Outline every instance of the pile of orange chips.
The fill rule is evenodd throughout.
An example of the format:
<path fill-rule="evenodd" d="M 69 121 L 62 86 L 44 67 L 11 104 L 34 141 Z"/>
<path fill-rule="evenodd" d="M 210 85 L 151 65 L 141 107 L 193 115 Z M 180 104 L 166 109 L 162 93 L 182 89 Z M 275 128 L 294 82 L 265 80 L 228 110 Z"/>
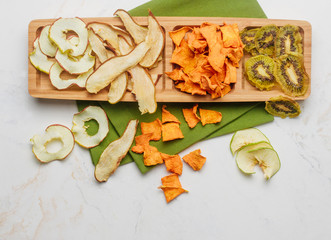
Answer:
<path fill-rule="evenodd" d="M 168 33 L 176 46 L 170 62 L 176 65 L 174 71 L 165 73 L 175 82 L 175 87 L 184 92 L 200 95 L 205 95 L 209 93 L 213 99 L 224 96 L 231 91 L 233 85 L 237 80 L 236 70 L 243 55 L 243 44 L 240 38 L 237 24 L 229 24 L 219 25 L 206 22 L 197 27 L 184 27 Z"/>

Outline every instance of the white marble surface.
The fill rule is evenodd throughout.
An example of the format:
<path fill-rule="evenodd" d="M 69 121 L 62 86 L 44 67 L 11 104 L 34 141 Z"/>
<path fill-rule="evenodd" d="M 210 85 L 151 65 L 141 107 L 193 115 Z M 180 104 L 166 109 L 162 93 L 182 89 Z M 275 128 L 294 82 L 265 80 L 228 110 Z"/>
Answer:
<path fill-rule="evenodd" d="M 207 161 L 201 172 L 194 172 L 185 164 L 181 178 L 182 186 L 190 191 L 167 205 L 162 192 L 158 188 L 161 177 L 167 174 L 163 165 L 145 175 L 141 175 L 134 163 L 120 167 L 107 183 L 101 185 L 94 180 L 93 168 L 88 151 L 77 146 L 67 160 L 41 164 L 33 157 L 29 140 L 35 133 L 42 133 L 49 124 L 56 123 L 71 126 L 72 115 L 77 111 L 73 101 L 41 100 L 32 98 L 27 92 L 27 33 L 29 20 L 39 18 L 111 16 L 116 9 L 123 8 L 128 10 L 145 2 L 145 0 L 97 1 L 62 0 L 54 1 L 33 0 L 29 1 L 0 1 L 2 32 L 1 36 L 0 83 L 0 100 L 1 104 L 0 125 L 1 159 L 0 164 L 0 239 L 244 239 L 330 239 L 331 193 L 331 124 L 331 102 L 330 98 L 331 80 L 331 17 L 327 0 L 303 2 L 299 0 L 258 1 L 269 18 L 309 20 L 312 25 L 312 95 L 301 104 L 302 114 L 296 119 L 277 119 L 273 122 L 259 127 L 269 138 L 280 156 L 282 168 L 268 183 L 264 180 L 260 170 L 252 177 L 244 176 L 238 169 L 228 148 L 231 134 L 200 143 L 181 153 L 181 157 L 195 148 L 201 148 L 203 155 L 207 157 Z"/>

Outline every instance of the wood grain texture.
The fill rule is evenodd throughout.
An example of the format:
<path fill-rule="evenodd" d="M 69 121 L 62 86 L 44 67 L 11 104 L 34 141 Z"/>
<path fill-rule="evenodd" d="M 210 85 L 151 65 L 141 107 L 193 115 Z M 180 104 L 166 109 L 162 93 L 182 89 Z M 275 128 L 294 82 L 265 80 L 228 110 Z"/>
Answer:
<path fill-rule="evenodd" d="M 157 102 L 244 102 L 265 101 L 272 97 L 280 95 L 284 95 L 280 88 L 276 86 L 270 91 L 260 91 L 248 83 L 244 75 L 243 68 L 245 61 L 249 56 L 245 55 L 240 62 L 240 66 L 237 69 L 237 82 L 231 92 L 222 98 L 212 99 L 210 95 L 202 96 L 192 95 L 181 92 L 174 87 L 173 81 L 163 73 L 172 71 L 173 66 L 170 62 L 171 57 L 174 47 L 168 33 L 176 28 L 183 26 L 197 26 L 204 22 L 219 24 L 225 23 L 230 24 L 237 23 L 240 31 L 246 27 L 259 27 L 268 24 L 274 24 L 278 26 L 283 26 L 287 24 L 292 24 L 300 27 L 303 39 L 304 53 L 304 63 L 307 73 L 311 78 L 311 25 L 308 21 L 294 20 L 263 19 L 247 18 L 232 18 L 210 17 L 157 17 L 157 19 L 165 31 L 165 47 L 163 53 L 163 59 L 158 66 L 150 71 L 151 74 L 160 74 L 161 76 L 156 85 L 156 98 Z M 28 89 L 31 96 L 38 98 L 84 100 L 107 101 L 107 94 L 108 88 L 102 90 L 97 94 L 89 94 L 86 90 L 74 86 L 64 90 L 57 90 L 51 83 L 47 74 L 40 72 L 34 68 L 29 61 L 28 74 Z M 54 19 L 38 19 L 30 22 L 28 30 L 29 44 L 28 52 L 31 53 L 33 49 L 33 42 L 43 26 L 53 23 Z M 102 22 L 114 25 L 123 28 L 123 25 L 119 18 L 113 17 L 108 18 L 84 18 L 84 23 L 95 22 Z M 123 97 L 122 101 L 136 101 L 134 95 L 128 92 Z M 133 17 L 140 25 L 147 25 L 147 17 Z M 310 95 L 311 87 L 310 83 L 308 90 L 304 96 L 294 98 L 297 100 L 304 100 Z"/>

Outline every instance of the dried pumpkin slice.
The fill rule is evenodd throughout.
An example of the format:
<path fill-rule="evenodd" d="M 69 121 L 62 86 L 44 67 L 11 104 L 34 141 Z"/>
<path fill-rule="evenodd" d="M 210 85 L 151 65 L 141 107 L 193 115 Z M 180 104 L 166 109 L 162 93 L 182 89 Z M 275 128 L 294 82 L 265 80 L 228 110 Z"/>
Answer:
<path fill-rule="evenodd" d="M 217 123 L 221 122 L 222 118 L 222 113 L 217 111 L 212 110 L 202 109 L 200 107 L 199 111 L 202 125 L 205 126 L 206 124 L 210 124 Z"/>
<path fill-rule="evenodd" d="M 146 27 L 140 26 L 142 25 L 137 24 L 128 12 L 122 9 L 119 9 L 113 14 L 116 15 L 120 18 L 124 25 L 126 29 L 130 34 L 134 40 L 135 43 L 138 44 L 145 40 L 148 30 L 148 28 Z"/>
<path fill-rule="evenodd" d="M 147 134 L 151 133 L 152 135 L 150 139 L 151 140 L 157 141 L 161 139 L 161 135 L 162 127 L 161 129 L 162 124 L 160 120 L 157 117 L 157 119 L 151 122 L 141 122 L 141 128 L 142 134 Z"/>
<path fill-rule="evenodd" d="M 88 33 L 86 28 L 86 24 L 79 18 L 60 18 L 53 23 L 50 28 L 49 32 L 49 36 L 51 40 L 55 43 L 62 53 L 69 52 L 71 56 L 76 57 L 82 55 L 85 51 L 88 45 Z M 78 44 L 73 44 L 68 40 L 67 35 L 68 31 L 72 31 L 76 33 L 79 39 Z"/>
<path fill-rule="evenodd" d="M 167 171 L 175 173 L 179 175 L 183 174 L 182 173 L 183 163 L 180 156 L 178 155 L 170 155 L 163 153 L 161 153 L 161 156 L 165 164 Z"/>
<path fill-rule="evenodd" d="M 123 97 L 126 92 L 128 81 L 128 76 L 126 72 L 118 76 L 115 80 L 111 82 L 110 87 L 108 92 L 107 97 L 109 103 L 114 104 L 120 101 Z"/>
<path fill-rule="evenodd" d="M 101 107 L 95 106 L 88 106 L 80 112 L 75 114 L 72 121 L 73 122 L 72 131 L 75 137 L 75 141 L 80 145 L 86 148 L 91 148 L 96 146 L 101 143 L 108 133 L 109 129 L 108 120 L 107 116 L 105 112 Z M 92 119 L 96 121 L 98 125 L 98 132 L 92 136 L 87 133 L 87 128 L 84 123 Z"/>
<path fill-rule="evenodd" d="M 138 120 L 130 120 L 122 136 L 118 139 L 110 143 L 102 153 L 98 162 L 95 168 L 95 177 L 97 181 L 102 182 L 107 181 L 109 177 L 113 174 L 119 165 L 121 161 L 125 156 L 129 150 L 135 137 L 136 131 L 138 124 Z"/>
<path fill-rule="evenodd" d="M 38 39 L 40 38 L 36 38 L 33 45 L 34 47 L 34 51 L 29 54 L 29 58 L 32 65 L 38 70 L 43 72 L 47 74 L 49 74 L 50 69 L 51 67 L 55 62 L 54 60 L 49 58 L 44 54 L 42 52 L 40 49 L 38 42 Z"/>
<path fill-rule="evenodd" d="M 86 83 L 86 88 L 88 92 L 92 93 L 96 93 L 110 84 L 118 76 L 139 63 L 149 49 L 150 47 L 148 43 L 142 42 L 133 49 L 129 54 L 122 56 L 118 56 L 111 58 L 102 64 L 91 74 Z"/>
<path fill-rule="evenodd" d="M 149 43 L 151 47 L 144 57 L 139 63 L 142 67 L 149 68 L 151 68 L 159 58 L 159 57 L 162 53 L 164 47 L 165 41 L 165 36 L 164 32 L 162 28 L 151 11 L 149 11 L 148 22 L 148 31 L 145 42 L 149 42 Z"/>
<path fill-rule="evenodd" d="M 33 144 L 32 150 L 36 158 L 41 162 L 46 163 L 55 160 L 61 160 L 65 158 L 70 154 L 73 149 L 75 141 L 72 132 L 66 127 L 62 125 L 55 124 L 47 127 L 43 135 L 37 135 L 33 136 L 30 140 Z M 53 141 L 58 141 L 62 142 L 62 146 L 59 150 L 55 152 L 51 152 L 47 150 L 47 144 Z"/>
<path fill-rule="evenodd" d="M 40 49 L 43 53 L 49 57 L 54 57 L 55 55 L 57 50 L 57 46 L 51 41 L 49 37 L 49 33 L 50 25 L 47 25 L 42 28 L 39 38 L 39 45 Z"/>
<path fill-rule="evenodd" d="M 283 96 L 277 96 L 279 97 L 274 97 L 269 99 L 266 103 L 265 107 L 266 111 L 275 116 L 277 116 L 283 118 L 289 117 L 292 118 L 299 116 L 301 112 L 300 107 L 300 106 L 297 102 L 290 98 Z"/>
<path fill-rule="evenodd" d="M 178 175 L 173 173 L 174 174 L 171 174 L 162 178 L 161 179 L 162 184 L 159 188 L 163 190 L 167 203 L 168 203 L 177 197 L 181 194 L 185 192 L 189 192 L 187 190 L 183 189 L 179 179 Z"/>
<path fill-rule="evenodd" d="M 199 149 L 197 149 L 184 156 L 183 159 L 186 163 L 190 165 L 194 171 L 199 171 L 204 165 L 206 161 L 206 157 L 202 156 L 201 154 L 201 150 Z"/>
<path fill-rule="evenodd" d="M 194 113 L 194 108 L 187 109 L 183 108 L 182 110 L 184 118 L 190 128 L 194 128 L 200 121 L 200 119 L 197 115 L 196 113 L 196 109 L 195 108 L 195 112 Z M 197 108 L 198 105 L 195 105 L 195 107 Z"/>
<path fill-rule="evenodd" d="M 51 82 L 53 86 L 60 90 L 69 88 L 71 86 L 76 85 L 81 88 L 85 88 L 86 81 L 90 74 L 92 74 L 94 70 L 92 68 L 88 71 L 79 75 L 80 76 L 75 76 L 74 78 L 68 79 L 63 79 L 61 78 L 61 74 L 64 70 L 57 62 L 55 63 L 54 63 L 50 69 L 49 76 Z"/>

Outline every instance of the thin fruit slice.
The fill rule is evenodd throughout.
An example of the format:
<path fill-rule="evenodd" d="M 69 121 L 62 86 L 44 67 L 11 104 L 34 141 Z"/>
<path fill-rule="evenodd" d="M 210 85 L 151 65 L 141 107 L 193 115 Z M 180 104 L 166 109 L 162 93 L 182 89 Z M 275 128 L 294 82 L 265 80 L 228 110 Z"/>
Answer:
<path fill-rule="evenodd" d="M 266 103 L 265 110 L 271 114 L 282 118 L 290 117 L 291 118 L 297 117 L 301 113 L 300 106 L 297 102 L 290 98 L 283 96 L 277 96 L 279 97 L 274 97 L 269 99 Z"/>
<path fill-rule="evenodd" d="M 45 25 L 47 26 L 44 26 L 40 34 L 39 41 L 39 45 L 40 49 L 43 53 L 49 57 L 54 57 L 56 53 L 57 49 L 57 46 L 51 41 L 49 37 L 49 33 L 50 25 Z"/>
<path fill-rule="evenodd" d="M 289 54 L 297 56 L 302 56 L 303 50 L 302 41 L 302 37 L 300 33 L 300 30 L 298 26 L 290 25 L 285 25 L 279 29 L 275 42 L 275 56 L 277 57 Z"/>
<path fill-rule="evenodd" d="M 111 82 L 107 97 L 109 103 L 114 104 L 120 101 L 126 92 L 128 80 L 128 76 L 127 73 L 123 73 L 117 77 L 113 82 Z"/>
<path fill-rule="evenodd" d="M 50 69 L 52 65 L 53 65 L 55 61 L 53 59 L 49 59 L 47 56 L 42 53 L 39 46 L 38 41 L 39 38 L 36 38 L 33 45 L 34 45 L 34 51 L 29 54 L 29 58 L 32 65 L 38 70 L 43 72 L 47 74 L 49 74 Z"/>
<path fill-rule="evenodd" d="M 76 85 L 81 88 L 84 88 L 86 83 L 87 78 L 92 74 L 94 70 L 92 68 L 87 72 L 73 78 L 69 79 L 65 79 L 65 80 L 61 78 L 61 74 L 64 70 L 57 62 L 52 65 L 52 66 L 50 70 L 49 75 L 52 85 L 56 88 L 60 90 L 69 88 L 70 87 Z"/>
<path fill-rule="evenodd" d="M 260 142 L 268 142 L 269 144 L 269 139 L 259 130 L 255 128 L 250 128 L 248 129 L 240 130 L 236 132 L 235 133 L 232 137 L 230 144 L 230 149 L 232 153 L 233 154 L 244 146 Z"/>
<path fill-rule="evenodd" d="M 109 177 L 113 174 L 119 165 L 121 161 L 125 156 L 129 150 L 134 140 L 135 135 L 138 124 L 138 120 L 131 120 L 128 124 L 122 136 L 118 139 L 110 143 L 107 147 L 102 153 L 98 162 L 95 169 L 95 177 L 97 181 L 102 182 L 107 181 Z"/>
<path fill-rule="evenodd" d="M 244 50 L 247 52 L 252 54 L 253 56 L 256 51 L 255 41 L 255 37 L 256 33 L 259 29 L 260 28 L 256 28 L 250 29 L 246 28 L 240 32 L 240 36 L 242 41 L 244 45 Z"/>
<path fill-rule="evenodd" d="M 126 29 L 130 34 L 134 40 L 135 43 L 138 44 L 144 41 L 146 37 L 148 30 L 148 28 L 140 25 L 135 22 L 129 13 L 122 9 L 118 9 L 114 14 L 120 17 Z"/>
<path fill-rule="evenodd" d="M 144 56 L 150 47 L 146 42 L 142 42 L 133 49 L 129 54 L 122 56 L 115 57 L 111 58 L 99 66 L 90 76 L 87 81 L 86 86 L 87 91 L 91 93 L 96 93 L 107 86 L 117 77 L 124 72 L 138 64 Z"/>
<path fill-rule="evenodd" d="M 80 145 L 86 148 L 91 148 L 96 146 L 101 143 L 108 133 L 109 129 L 108 120 L 107 116 L 105 112 L 101 107 L 95 106 L 88 106 L 80 112 L 75 114 L 72 121 L 73 122 L 72 131 L 75 137 L 75 141 Z M 98 125 L 98 132 L 92 136 L 87 133 L 87 128 L 84 123 L 92 119 L 96 121 Z"/>
<path fill-rule="evenodd" d="M 151 68 L 158 59 L 161 54 L 164 47 L 165 41 L 165 37 L 164 32 L 162 28 L 151 11 L 149 11 L 148 22 L 148 32 L 146 38 L 146 42 L 150 42 L 149 43 L 151 47 L 139 64 L 143 67 L 147 68 Z"/>
<path fill-rule="evenodd" d="M 255 36 L 255 40 L 256 48 L 260 54 L 271 56 L 273 56 L 275 51 L 275 41 L 278 31 L 278 27 L 273 24 L 269 24 L 271 25 L 266 25 L 261 27 L 256 33 Z"/>
<path fill-rule="evenodd" d="M 37 159 L 41 162 L 46 163 L 55 160 L 61 160 L 65 158 L 70 154 L 73 149 L 75 141 L 72 132 L 66 127 L 62 125 L 55 124 L 47 127 L 45 131 L 45 134 L 41 135 L 37 135 L 33 136 L 30 140 L 33 144 L 32 150 Z M 56 152 L 49 152 L 46 145 L 53 141 L 59 141 L 62 143 L 62 147 Z"/>
<path fill-rule="evenodd" d="M 69 52 L 71 56 L 78 57 L 76 56 L 82 55 L 85 51 L 88 45 L 88 33 L 86 28 L 86 24 L 79 18 L 60 18 L 53 23 L 50 28 L 49 32 L 49 36 L 52 41 L 56 44 L 62 53 Z M 68 40 L 67 35 L 68 31 L 72 31 L 76 33 L 79 39 L 78 43 L 74 45 Z"/>
<path fill-rule="evenodd" d="M 236 157 L 236 162 L 239 169 L 243 172 L 247 174 L 251 174 L 255 173 L 254 169 L 257 164 L 259 165 L 264 173 L 265 179 L 269 179 L 279 170 L 281 164 L 277 152 L 273 149 L 268 147 L 266 148 L 263 147 L 252 150 L 252 148 L 257 148 L 254 145 L 250 145 L 243 148 L 239 151 Z"/>
<path fill-rule="evenodd" d="M 88 31 L 89 37 L 89 42 L 91 46 L 92 50 L 96 55 L 101 63 L 105 62 L 105 61 L 111 57 L 115 56 L 116 55 L 112 52 L 106 49 L 106 48 L 103 43 L 99 38 L 93 31 L 94 30 L 89 29 Z"/>

